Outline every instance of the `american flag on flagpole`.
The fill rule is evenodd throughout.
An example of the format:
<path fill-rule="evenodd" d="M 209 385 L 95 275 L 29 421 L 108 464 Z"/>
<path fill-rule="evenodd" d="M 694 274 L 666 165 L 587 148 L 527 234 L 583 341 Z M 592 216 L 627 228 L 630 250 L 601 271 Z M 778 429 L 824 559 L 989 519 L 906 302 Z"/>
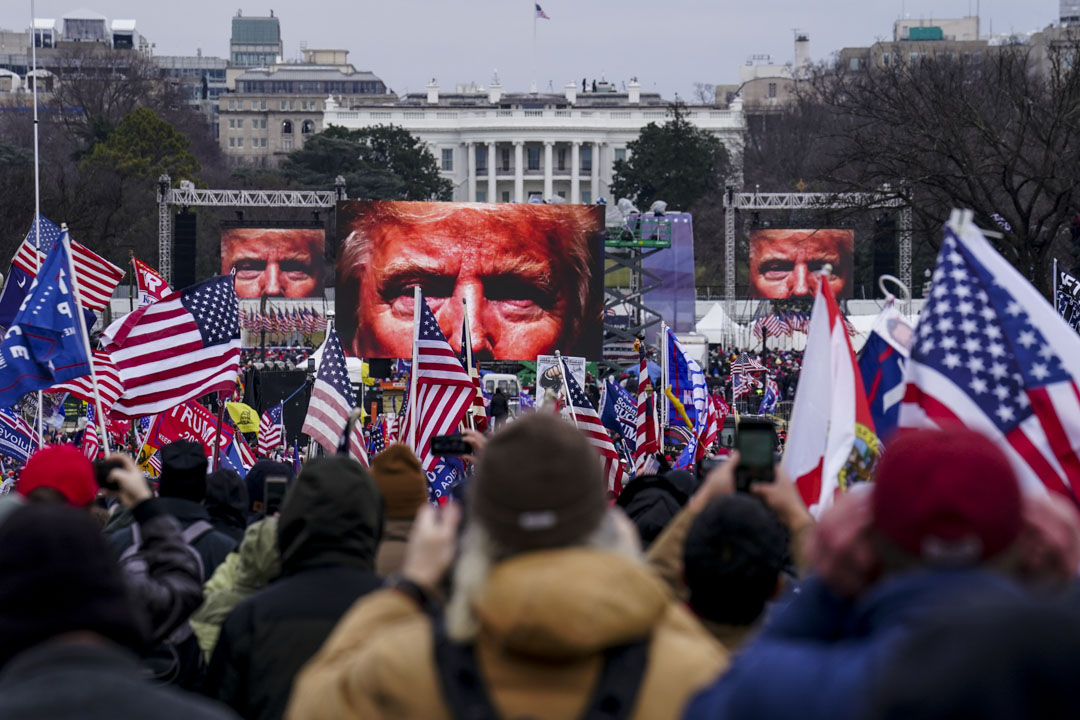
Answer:
<path fill-rule="evenodd" d="M 414 341 L 416 362 L 412 370 L 416 375 L 416 395 L 408 399 L 403 429 L 409 444 L 414 440 L 409 436 L 413 412 L 416 420 L 415 451 L 426 472 L 434 472 L 439 458 L 431 453 L 430 442 L 433 436 L 455 433 L 475 399 L 475 385 L 444 336 L 435 317 L 422 294 L 418 293 L 420 308 L 420 318 L 414 330 Z"/>
<path fill-rule="evenodd" d="M 535 5 L 535 17 L 538 19 L 551 19 L 544 11 L 538 3 L 534 3 Z"/>
<path fill-rule="evenodd" d="M 569 402 L 573 408 L 572 416 L 577 426 L 586 436 L 589 442 L 595 447 L 602 457 L 609 490 L 618 495 L 622 489 L 621 475 L 622 471 L 618 453 L 596 411 L 573 376 L 564 358 L 560 358 Z"/>
<path fill-rule="evenodd" d="M 639 369 L 636 426 L 636 444 L 633 461 L 634 474 L 642 474 L 655 471 L 653 464 L 659 464 L 654 455 L 660 452 L 658 425 L 655 409 L 655 398 L 648 370 L 644 343 L 639 343 Z"/>
<path fill-rule="evenodd" d="M 258 433 L 258 443 L 257 447 L 258 453 L 261 457 L 270 457 L 275 449 L 280 449 L 283 438 L 282 418 L 283 404 L 279 403 L 269 409 L 261 415 Z"/>
<path fill-rule="evenodd" d="M 307 414 L 301 431 L 317 442 L 330 454 L 336 453 L 346 427 L 349 416 L 355 407 L 355 392 L 350 382 L 344 354 L 336 328 L 331 327 L 326 339 L 322 356 L 309 402 Z M 366 445 L 360 424 L 355 422 L 349 441 L 349 455 L 365 466 L 369 466 Z"/>
<path fill-rule="evenodd" d="M 113 292 L 125 274 L 123 270 L 74 240 L 70 240 L 72 259 L 78 279 L 81 302 L 83 306 L 89 309 L 101 311 L 107 306 Z M 42 249 L 35 251 L 31 239 L 34 234 L 33 228 L 18 250 L 12 264 L 33 277 L 35 276 L 53 242 L 59 239 L 60 234 L 51 230 L 46 234 L 46 220 L 42 219 Z"/>
<path fill-rule="evenodd" d="M 124 393 L 114 405 L 113 412 L 124 418 L 134 418 L 167 410 L 187 400 L 218 391 L 232 392 L 238 376 L 240 353 L 240 340 L 238 304 L 232 277 L 227 275 L 214 277 L 173 294 L 166 299 L 131 312 L 118 326 L 111 326 L 102 337 L 124 384 Z"/>
<path fill-rule="evenodd" d="M 906 388 L 899 419 L 900 427 L 935 427 L 960 422 L 998 441 L 1026 488 L 1046 488 L 1076 502 L 1080 488 L 1080 391 L 1080 339 L 1042 296 L 1022 275 L 995 251 L 972 221 L 970 212 L 955 211 L 945 230 L 945 236 L 932 279 L 931 296 L 919 318 L 915 340 L 905 372 Z"/>
<path fill-rule="evenodd" d="M 731 372 L 737 374 L 743 374 L 755 372 L 765 372 L 766 368 L 755 358 L 748 355 L 743 351 L 731 365 Z"/>
<path fill-rule="evenodd" d="M 470 377 L 475 387 L 475 391 L 469 413 L 473 419 L 474 429 L 484 433 L 488 426 L 487 410 L 485 403 L 478 370 L 476 363 L 471 351 L 470 339 L 468 335 L 468 315 L 467 310 L 463 317 L 461 347 L 461 362 L 463 367 L 467 369 Z"/>
<path fill-rule="evenodd" d="M 92 351 L 92 359 L 97 385 L 104 411 L 109 413 L 124 391 L 124 386 L 119 373 L 109 353 L 104 351 Z M 67 392 L 80 399 L 92 404 L 94 403 L 94 384 L 91 376 L 87 375 L 51 387 L 46 392 L 52 393 Z"/>
<path fill-rule="evenodd" d="M 381 420 L 371 431 L 371 436 L 369 446 L 369 456 L 372 457 L 386 449 L 386 438 L 385 421 Z"/>
<path fill-rule="evenodd" d="M 83 432 L 82 445 L 83 454 L 90 460 L 96 460 L 100 447 L 100 441 L 96 423 L 93 403 L 92 402 L 87 405 L 87 412 L 86 416 L 87 422 Z"/>

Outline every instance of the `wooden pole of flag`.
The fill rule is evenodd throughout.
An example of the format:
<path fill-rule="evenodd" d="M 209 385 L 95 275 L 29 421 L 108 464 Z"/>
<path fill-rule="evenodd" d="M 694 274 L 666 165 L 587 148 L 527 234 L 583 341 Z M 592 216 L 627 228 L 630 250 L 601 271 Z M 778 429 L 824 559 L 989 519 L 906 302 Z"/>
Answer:
<path fill-rule="evenodd" d="M 219 391 L 218 396 L 219 408 L 217 420 L 217 426 L 214 439 L 214 452 L 212 460 L 212 469 L 216 470 L 220 468 L 220 457 L 221 445 L 220 441 L 222 424 L 223 424 L 228 394 L 223 391 Z"/>
<path fill-rule="evenodd" d="M 111 453 L 108 439 L 107 426 L 107 419 L 104 414 L 96 375 L 86 322 L 82 309 L 81 294 L 71 251 L 70 240 L 66 223 L 61 226 L 62 232 L 60 238 L 67 259 L 67 270 L 71 279 L 73 296 L 75 301 L 75 306 L 73 310 L 79 325 L 82 340 L 89 364 L 97 421 L 97 429 L 106 457 Z M 39 403 L 39 417 L 41 412 Z"/>
<path fill-rule="evenodd" d="M 666 389 L 669 384 L 669 372 L 668 361 L 669 355 L 667 326 L 665 321 L 661 321 L 660 328 L 661 366 L 661 372 L 660 387 L 653 395 L 661 400 L 659 400 L 657 409 L 662 411 L 657 413 L 660 419 L 661 427 L 666 428 L 669 424 L 668 420 L 669 404 L 664 400 Z"/>
<path fill-rule="evenodd" d="M 563 359 L 559 350 L 555 350 L 555 355 L 560 367 L 560 375 L 562 379 L 563 389 L 565 393 L 570 414 L 576 427 L 578 424 L 572 398 L 569 390 L 567 376 L 569 373 L 569 367 Z"/>
<path fill-rule="evenodd" d="M 413 405 L 412 411 L 406 411 L 410 421 L 408 431 L 409 445 L 419 456 L 419 449 L 416 442 L 417 438 L 417 414 L 416 410 L 418 406 L 416 397 L 418 366 L 418 349 L 419 329 L 423 297 L 421 288 L 417 285 L 414 289 L 414 328 L 412 350 L 412 364 L 410 378 L 410 387 L 409 400 Z"/>

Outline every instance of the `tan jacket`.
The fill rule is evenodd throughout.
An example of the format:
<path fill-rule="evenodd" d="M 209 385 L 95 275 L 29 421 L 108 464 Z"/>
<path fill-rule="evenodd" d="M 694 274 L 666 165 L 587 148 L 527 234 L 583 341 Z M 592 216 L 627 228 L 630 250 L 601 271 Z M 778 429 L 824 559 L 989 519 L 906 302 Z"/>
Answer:
<path fill-rule="evenodd" d="M 383 578 L 400 571 L 404 561 L 406 547 L 409 533 L 413 523 L 413 519 L 387 519 L 384 523 L 384 529 L 376 553 L 375 568 L 376 574 Z"/>
<path fill-rule="evenodd" d="M 503 717 L 529 717 L 538 720 L 572 718 L 582 714 L 602 665 L 602 650 L 650 635 L 648 664 L 632 717 L 639 720 L 678 719 L 691 696 L 716 678 L 727 667 L 728 655 L 671 595 L 645 564 L 608 552 L 577 548 L 530 553 L 507 560 L 496 567 L 474 607 L 480 626 L 475 651 L 492 700 Z M 428 617 L 402 593 L 384 589 L 361 600 L 352 608 L 295 682 L 287 716 L 296 720 L 360 718 L 449 719 L 433 662 L 432 626 Z"/>

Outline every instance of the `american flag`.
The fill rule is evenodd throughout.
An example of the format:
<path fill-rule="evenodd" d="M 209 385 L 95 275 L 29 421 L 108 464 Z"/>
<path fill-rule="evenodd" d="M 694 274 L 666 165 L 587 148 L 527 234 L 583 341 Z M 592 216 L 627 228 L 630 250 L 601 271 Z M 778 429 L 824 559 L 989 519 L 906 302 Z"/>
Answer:
<path fill-rule="evenodd" d="M 240 341 L 238 304 L 232 277 L 227 275 L 214 277 L 173 294 L 166 299 L 131 312 L 117 327 L 110 327 L 102 337 L 124 384 L 124 393 L 114 406 L 113 412 L 122 417 L 133 418 L 157 413 L 214 391 L 233 392 L 238 375 L 240 354 Z"/>
<path fill-rule="evenodd" d="M 606 429 L 601 422 L 595 409 L 570 371 L 565 358 L 561 358 L 563 378 L 566 385 L 573 418 L 578 428 L 585 434 L 591 445 L 595 447 L 602 457 L 609 490 L 618 495 L 622 489 L 621 476 L 622 472 L 618 454 Z"/>
<path fill-rule="evenodd" d="M 754 372 L 763 372 L 767 370 L 756 358 L 750 356 L 745 352 L 740 354 L 731 366 L 731 373 L 742 374 Z"/>
<path fill-rule="evenodd" d="M 454 433 L 474 401 L 475 386 L 443 334 L 434 315 L 423 296 L 419 294 L 420 318 L 414 330 L 414 348 L 415 396 L 409 398 L 403 428 L 408 444 L 413 447 L 426 472 L 434 472 L 439 458 L 431 453 L 430 444 L 432 436 Z M 415 412 L 416 436 L 412 438 L 410 430 Z"/>
<path fill-rule="evenodd" d="M 88 404 L 86 416 L 87 420 L 83 435 L 82 444 L 83 454 L 91 460 L 95 460 L 99 453 L 100 443 L 93 404 Z"/>
<path fill-rule="evenodd" d="M 301 431 L 317 442 L 330 454 L 336 453 L 350 414 L 355 407 L 355 392 L 350 382 L 344 354 L 336 328 L 332 327 L 325 341 L 323 353 L 310 398 L 307 414 Z M 369 466 L 361 425 L 355 423 L 349 444 L 349 455 L 365 466 Z"/>
<path fill-rule="evenodd" d="M 538 19 L 551 19 L 544 11 L 539 4 L 535 4 L 535 17 Z"/>
<path fill-rule="evenodd" d="M 474 429 L 483 432 L 487 430 L 488 425 L 487 410 L 479 376 L 479 372 L 474 357 L 471 357 L 471 347 L 468 336 L 468 318 L 466 313 L 463 319 L 461 345 L 461 365 L 466 368 L 475 387 L 475 391 L 469 413 L 473 420 Z"/>
<path fill-rule="evenodd" d="M 785 313 L 781 311 L 781 312 L 775 314 L 779 327 L 779 333 L 785 337 L 791 337 L 792 333 L 792 328 Z"/>
<path fill-rule="evenodd" d="M 697 438 L 697 447 L 694 460 L 701 460 L 716 441 L 725 416 L 721 416 L 711 396 L 706 396 L 706 413 L 705 422 L 699 426 L 700 433 Z"/>
<path fill-rule="evenodd" d="M 636 444 L 633 467 L 636 475 L 652 471 L 650 460 L 655 461 L 655 455 L 660 452 L 654 394 L 648 370 L 644 344 L 639 343 L 639 369 L 636 426 Z"/>
<path fill-rule="evenodd" d="M 283 437 L 282 424 L 283 403 L 279 403 L 262 414 L 258 431 L 258 454 L 262 457 L 270 457 L 275 449 L 280 449 Z"/>
<path fill-rule="evenodd" d="M 92 354 L 93 366 L 97 381 L 97 385 L 104 411 L 109 413 L 124 391 L 124 386 L 119 373 L 108 352 L 94 350 Z M 80 399 L 90 403 L 94 402 L 94 384 L 90 374 L 51 387 L 46 391 L 52 393 L 67 392 Z"/>
<path fill-rule="evenodd" d="M 244 438 L 238 427 L 235 433 L 233 442 L 237 444 L 238 453 L 241 461 L 246 468 L 252 467 L 256 461 L 256 458 L 250 447 Z"/>
<path fill-rule="evenodd" d="M 744 395 L 750 394 L 752 389 L 762 387 L 761 382 L 756 379 L 753 375 L 746 373 L 741 374 L 733 374 L 733 401 Z"/>
<path fill-rule="evenodd" d="M 385 425 L 385 421 L 382 420 L 372 429 L 369 447 L 369 455 L 373 457 L 384 450 L 386 446 L 385 438 L 386 436 Z"/>
<path fill-rule="evenodd" d="M 907 385 L 898 420 L 901 427 L 939 426 L 958 421 L 991 437 L 1006 453 L 1027 488 L 1043 486 L 1076 502 L 1080 483 L 1080 393 L 1076 384 L 1080 373 L 1080 339 L 1035 289 L 993 249 L 967 215 L 956 212 L 948 225 L 933 277 L 931 297 L 920 316 L 906 374 Z"/>
<path fill-rule="evenodd" d="M 89 309 L 101 311 L 107 306 L 113 292 L 125 273 L 119 268 L 74 240 L 69 241 L 82 305 Z M 33 227 L 17 252 L 12 264 L 34 278 L 52 244 L 61 237 L 59 228 L 42 218 L 41 226 L 42 248 L 35 251 L 33 244 L 34 231 Z"/>

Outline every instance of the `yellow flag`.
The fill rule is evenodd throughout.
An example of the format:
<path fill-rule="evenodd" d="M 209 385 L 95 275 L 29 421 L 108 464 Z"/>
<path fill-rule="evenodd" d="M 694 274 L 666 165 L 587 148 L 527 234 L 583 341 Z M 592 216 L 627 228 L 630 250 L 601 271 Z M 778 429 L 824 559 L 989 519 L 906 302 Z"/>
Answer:
<path fill-rule="evenodd" d="M 693 430 L 693 425 L 686 412 L 685 407 L 674 395 L 669 385 L 668 387 L 665 387 L 665 394 L 675 408 L 678 414 L 689 429 Z"/>
<path fill-rule="evenodd" d="M 259 423 L 259 415 L 254 409 L 244 403 L 234 402 L 226 402 L 226 408 L 236 427 L 243 433 L 252 433 L 258 431 Z"/>

